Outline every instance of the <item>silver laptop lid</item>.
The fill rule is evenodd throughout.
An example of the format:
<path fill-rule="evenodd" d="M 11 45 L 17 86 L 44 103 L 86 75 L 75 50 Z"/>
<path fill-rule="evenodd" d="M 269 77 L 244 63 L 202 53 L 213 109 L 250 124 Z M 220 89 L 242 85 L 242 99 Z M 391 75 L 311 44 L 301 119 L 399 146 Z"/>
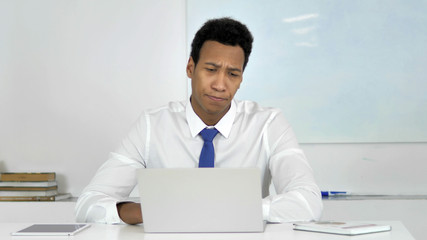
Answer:
<path fill-rule="evenodd" d="M 264 228 L 262 209 L 261 182 L 259 168 L 243 168 L 239 169 L 221 168 L 180 168 L 178 169 L 139 169 L 137 174 L 145 232 L 262 232 Z"/>

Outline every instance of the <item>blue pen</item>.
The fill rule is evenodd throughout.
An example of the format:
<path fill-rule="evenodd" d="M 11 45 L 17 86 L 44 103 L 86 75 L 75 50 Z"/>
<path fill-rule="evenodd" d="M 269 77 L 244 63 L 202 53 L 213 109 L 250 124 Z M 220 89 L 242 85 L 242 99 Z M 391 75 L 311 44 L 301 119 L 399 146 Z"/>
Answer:
<path fill-rule="evenodd" d="M 322 196 L 327 196 L 342 195 L 346 195 L 350 194 L 349 192 L 345 191 L 321 191 Z"/>

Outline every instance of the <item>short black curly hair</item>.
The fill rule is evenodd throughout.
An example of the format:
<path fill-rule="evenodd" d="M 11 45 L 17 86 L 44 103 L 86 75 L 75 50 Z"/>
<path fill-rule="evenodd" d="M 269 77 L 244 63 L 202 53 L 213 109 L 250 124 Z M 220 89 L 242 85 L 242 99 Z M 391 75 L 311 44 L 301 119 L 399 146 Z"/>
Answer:
<path fill-rule="evenodd" d="M 232 46 L 239 46 L 243 49 L 245 57 L 244 62 L 243 68 L 244 70 L 249 60 L 249 56 L 252 50 L 253 37 L 251 33 L 245 25 L 240 22 L 228 17 L 213 19 L 207 21 L 196 33 L 191 45 L 191 56 L 196 66 L 200 56 L 200 51 L 205 41 L 211 40 L 216 41 L 222 44 Z"/>

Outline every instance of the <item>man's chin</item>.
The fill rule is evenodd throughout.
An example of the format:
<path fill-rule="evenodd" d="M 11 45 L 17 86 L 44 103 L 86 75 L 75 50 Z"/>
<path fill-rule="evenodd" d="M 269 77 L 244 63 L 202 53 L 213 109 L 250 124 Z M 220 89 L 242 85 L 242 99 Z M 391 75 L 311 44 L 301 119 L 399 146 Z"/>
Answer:
<path fill-rule="evenodd" d="M 222 106 L 218 106 L 212 107 L 208 109 L 207 108 L 207 113 L 211 115 L 220 115 L 225 113 L 229 110 L 231 105 L 229 104 L 230 105 Z"/>

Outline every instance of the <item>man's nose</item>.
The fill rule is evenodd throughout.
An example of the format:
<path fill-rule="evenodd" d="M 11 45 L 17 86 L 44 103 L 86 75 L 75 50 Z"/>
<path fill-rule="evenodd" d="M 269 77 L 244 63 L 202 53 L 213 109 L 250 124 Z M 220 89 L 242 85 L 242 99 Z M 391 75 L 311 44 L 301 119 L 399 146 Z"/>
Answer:
<path fill-rule="evenodd" d="M 218 73 L 216 77 L 215 75 L 215 79 L 212 84 L 212 88 L 216 90 L 217 91 L 225 91 L 226 87 L 227 74 L 222 72 L 220 72 Z"/>

